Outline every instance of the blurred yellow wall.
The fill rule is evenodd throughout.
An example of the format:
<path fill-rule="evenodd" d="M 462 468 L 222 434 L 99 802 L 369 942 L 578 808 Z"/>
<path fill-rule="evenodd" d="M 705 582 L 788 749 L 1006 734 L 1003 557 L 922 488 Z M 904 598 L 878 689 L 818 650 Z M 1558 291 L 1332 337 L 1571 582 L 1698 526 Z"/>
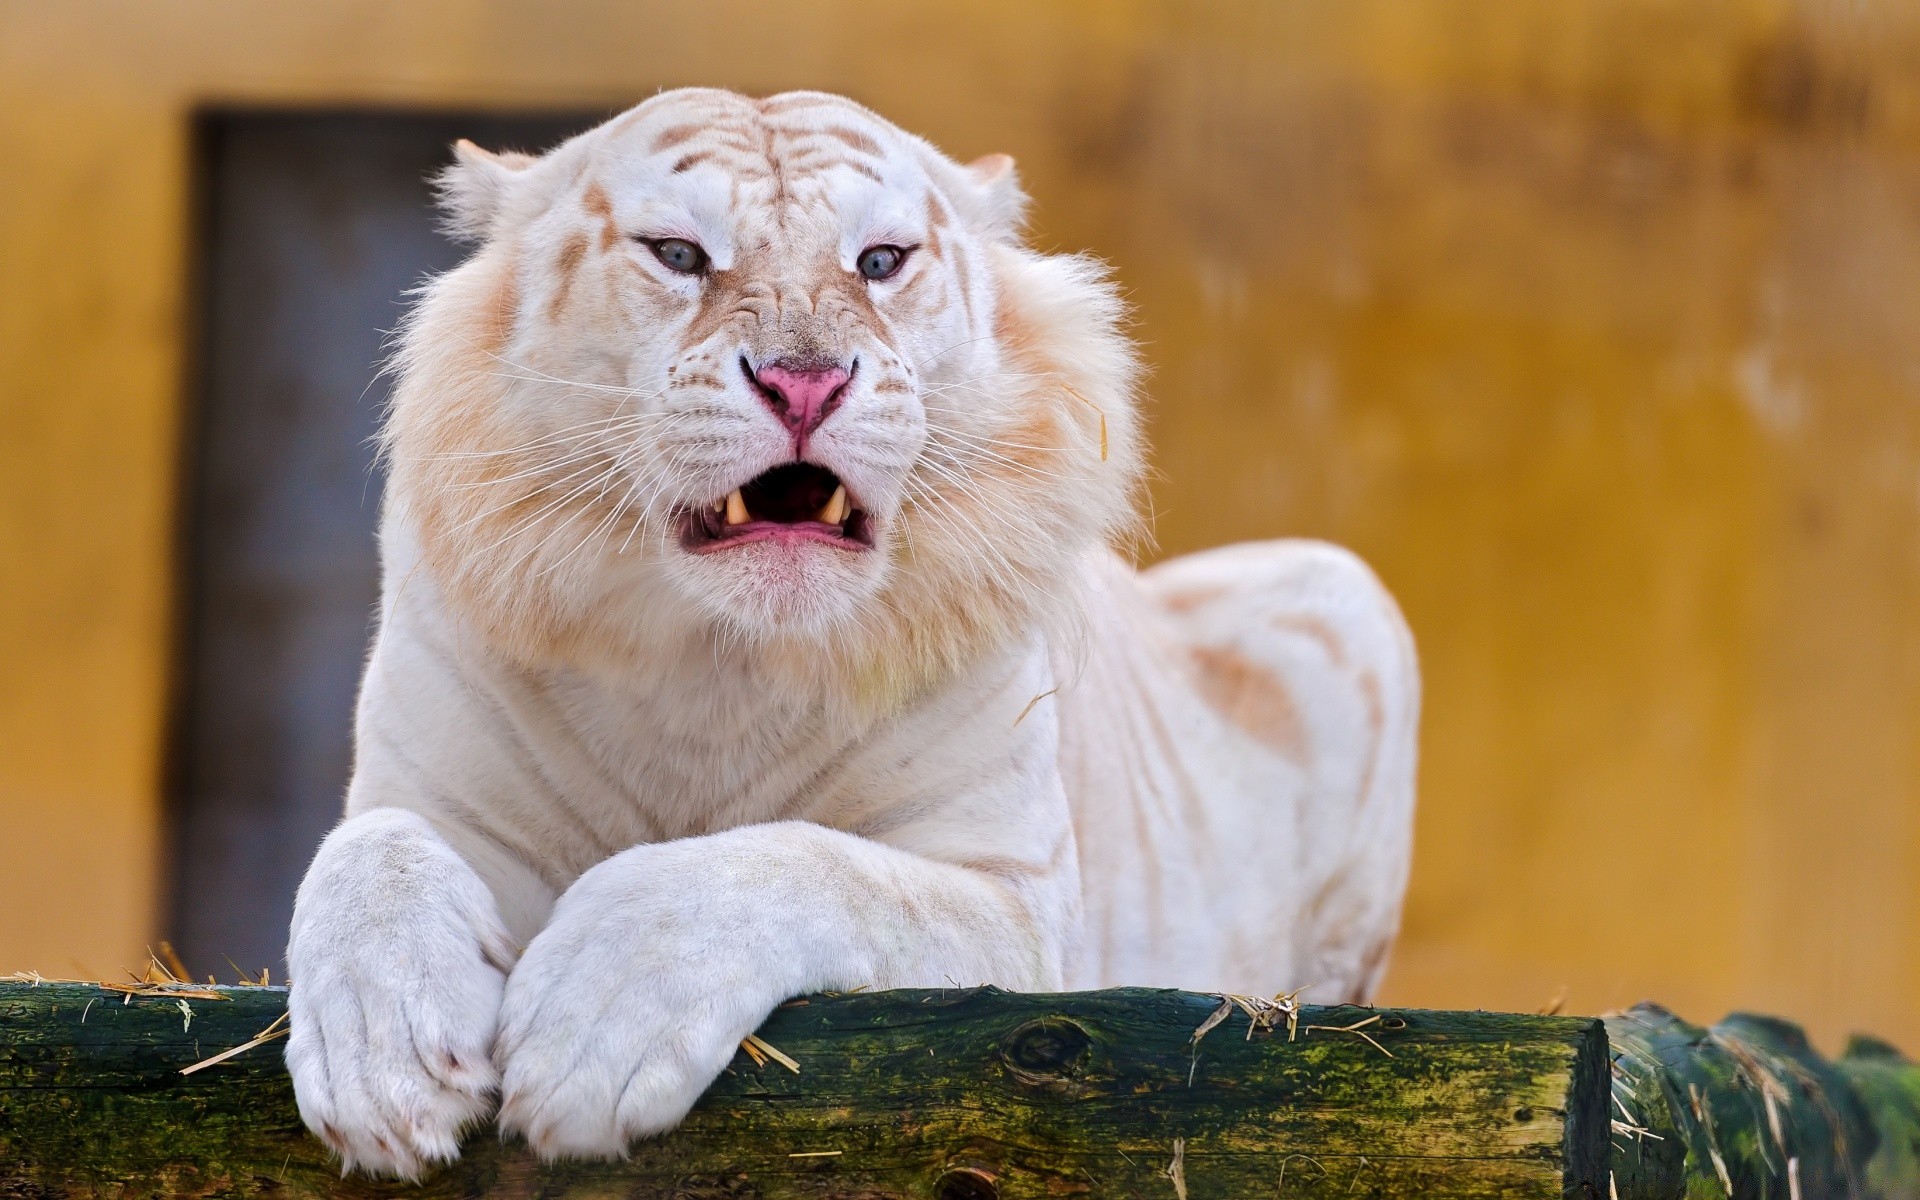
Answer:
<path fill-rule="evenodd" d="M 1405 1004 L 1535 1008 L 1561 990 L 1583 1011 L 1655 995 L 1698 1019 L 1747 1005 L 1806 1019 L 1822 1037 L 1869 1026 L 1920 1048 L 1920 214 L 1920 11 L 1874 0 L 1251 0 L 1207 4 L 841 1 L 791 4 L 310 0 L 303 4 L 66 0 L 0 6 L 0 847 L 6 867 L 0 969 L 112 971 L 158 933 L 161 758 L 169 676 L 172 543 L 188 305 L 189 111 L 205 103 L 527 108 L 625 105 L 660 86 L 711 82 L 758 93 L 803 85 L 846 91 L 963 156 L 1005 149 L 1023 162 L 1043 246 L 1098 251 L 1120 268 L 1153 366 L 1161 551 L 1284 533 L 1328 536 L 1361 550 L 1400 596 L 1421 642 L 1429 691 L 1414 892 L 1388 998 Z"/>

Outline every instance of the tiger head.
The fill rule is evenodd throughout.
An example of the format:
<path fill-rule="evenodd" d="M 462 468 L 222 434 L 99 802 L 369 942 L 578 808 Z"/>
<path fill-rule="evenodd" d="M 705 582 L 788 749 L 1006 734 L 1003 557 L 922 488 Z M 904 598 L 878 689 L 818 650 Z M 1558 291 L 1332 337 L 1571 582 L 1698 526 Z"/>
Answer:
<path fill-rule="evenodd" d="M 716 89 L 665 92 L 540 157 L 490 153 L 463 142 L 439 183 L 450 229 L 478 246 L 464 264 L 428 284 L 402 332 L 386 441 L 392 515 L 458 615 L 525 659 L 574 658 L 695 635 L 826 659 L 930 668 L 1014 633 L 1062 601 L 1085 554 L 1128 528 L 1141 469 L 1133 398 L 1134 356 L 1119 329 L 1122 306 L 1096 263 L 1029 251 L 1019 236 L 1025 202 L 1009 158 L 997 154 L 964 166 L 849 100 L 812 92 L 756 100 Z"/>

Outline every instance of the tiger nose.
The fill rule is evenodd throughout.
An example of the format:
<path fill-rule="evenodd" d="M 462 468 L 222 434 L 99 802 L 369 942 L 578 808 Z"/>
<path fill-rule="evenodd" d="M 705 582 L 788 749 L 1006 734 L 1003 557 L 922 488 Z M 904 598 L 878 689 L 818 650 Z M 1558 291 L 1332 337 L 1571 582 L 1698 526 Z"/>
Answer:
<path fill-rule="evenodd" d="M 782 362 L 773 362 L 750 372 L 761 398 L 801 445 L 838 405 L 851 376 L 850 371 L 840 367 L 814 364 L 792 365 Z"/>

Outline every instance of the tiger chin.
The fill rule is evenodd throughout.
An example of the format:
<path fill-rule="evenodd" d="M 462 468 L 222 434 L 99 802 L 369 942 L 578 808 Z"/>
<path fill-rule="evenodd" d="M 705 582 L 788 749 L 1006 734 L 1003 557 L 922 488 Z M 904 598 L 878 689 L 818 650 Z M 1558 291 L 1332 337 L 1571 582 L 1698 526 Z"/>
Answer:
<path fill-rule="evenodd" d="M 459 146 L 439 185 L 448 228 L 475 247 L 463 264 L 425 285 L 401 332 L 383 446 L 390 482 L 381 525 L 383 599 L 356 715 L 356 758 L 343 821 L 324 840 L 300 888 L 290 935 L 290 1067 L 303 1120 L 353 1169 L 410 1177 L 458 1154 L 462 1130 L 489 1117 L 545 1158 L 622 1155 L 633 1139 L 672 1129 L 773 1007 L 812 990 L 987 984 L 1026 991 L 1141 984 L 1364 1001 L 1378 983 L 1396 929 L 1408 867 L 1419 685 L 1409 632 L 1375 576 L 1344 550 L 1300 540 L 1238 545 L 1135 570 L 1117 551 L 1136 535 L 1143 453 L 1136 366 L 1115 287 L 1092 259 L 1036 253 L 1021 238 L 1025 198 L 1007 156 L 960 164 L 853 102 L 823 93 L 666 92 L 538 157 Z"/>

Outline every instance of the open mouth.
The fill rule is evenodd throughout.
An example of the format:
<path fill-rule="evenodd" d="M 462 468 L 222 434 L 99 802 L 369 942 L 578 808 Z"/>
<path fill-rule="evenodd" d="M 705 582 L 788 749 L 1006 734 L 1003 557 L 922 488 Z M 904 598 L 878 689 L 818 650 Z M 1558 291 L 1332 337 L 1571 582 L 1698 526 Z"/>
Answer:
<path fill-rule="evenodd" d="M 712 504 L 688 512 L 682 520 L 682 544 L 692 552 L 707 552 L 763 541 L 790 543 L 811 540 L 850 550 L 872 549 L 870 522 L 864 512 L 855 507 L 843 482 L 831 471 L 811 463 L 788 463 L 768 470 Z"/>

